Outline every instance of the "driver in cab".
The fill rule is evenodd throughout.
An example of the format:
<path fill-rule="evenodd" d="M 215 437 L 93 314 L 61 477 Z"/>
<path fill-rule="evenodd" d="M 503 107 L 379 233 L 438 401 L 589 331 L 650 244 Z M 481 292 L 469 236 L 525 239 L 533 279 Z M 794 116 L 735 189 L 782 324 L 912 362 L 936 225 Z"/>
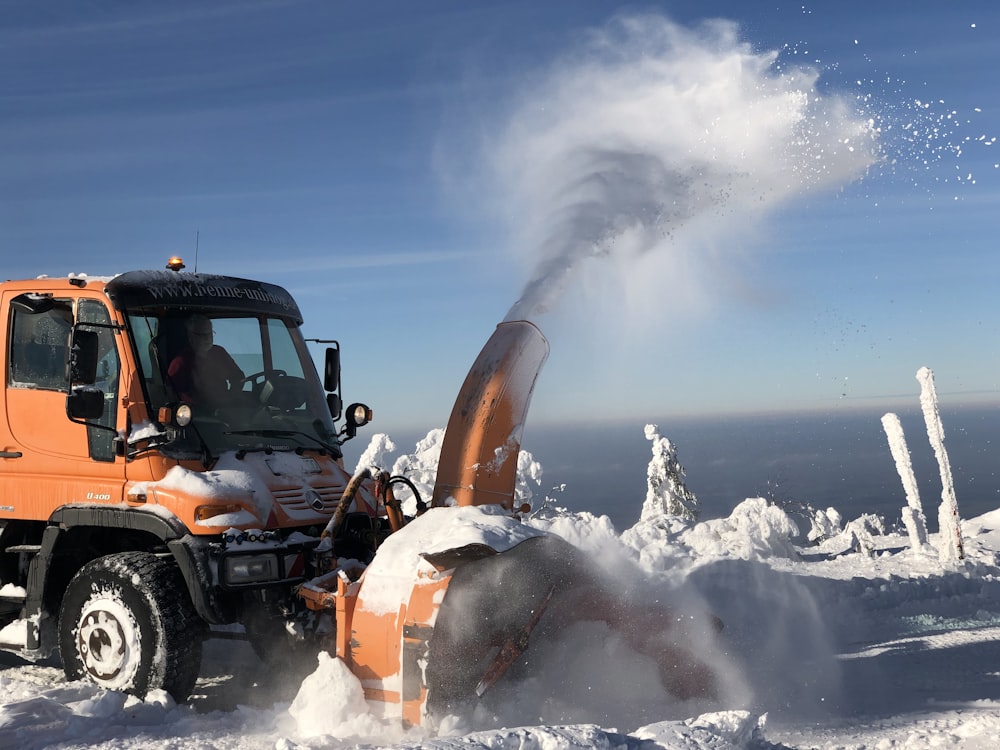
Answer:
<path fill-rule="evenodd" d="M 168 365 L 167 376 L 179 399 L 192 404 L 208 405 L 213 407 L 229 405 L 233 399 L 233 394 L 239 391 L 245 378 L 244 373 L 224 348 L 214 344 L 214 334 L 211 320 L 204 315 L 194 314 L 186 320 L 187 345 Z"/>

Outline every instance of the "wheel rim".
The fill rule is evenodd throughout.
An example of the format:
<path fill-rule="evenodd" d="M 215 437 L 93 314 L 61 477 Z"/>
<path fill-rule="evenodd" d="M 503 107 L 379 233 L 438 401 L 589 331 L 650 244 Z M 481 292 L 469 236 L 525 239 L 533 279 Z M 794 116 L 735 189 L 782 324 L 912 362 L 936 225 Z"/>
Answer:
<path fill-rule="evenodd" d="M 83 668 L 93 681 L 110 688 L 119 688 L 127 686 L 137 671 L 140 653 L 137 625 L 131 612 L 117 599 L 101 597 L 90 600 L 81 611 L 76 640 L 77 651 Z"/>

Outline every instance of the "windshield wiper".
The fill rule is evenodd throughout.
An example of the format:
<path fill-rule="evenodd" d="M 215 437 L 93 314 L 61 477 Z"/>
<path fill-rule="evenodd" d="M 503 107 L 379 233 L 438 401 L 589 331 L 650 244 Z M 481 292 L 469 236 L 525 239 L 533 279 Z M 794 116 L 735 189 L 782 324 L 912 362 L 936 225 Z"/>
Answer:
<path fill-rule="evenodd" d="M 225 431 L 225 435 L 245 435 L 265 437 L 295 437 L 299 436 L 312 441 L 320 448 L 317 449 L 327 452 L 336 457 L 340 453 L 339 449 L 310 434 L 298 430 L 282 429 L 253 429 L 231 430 Z"/>

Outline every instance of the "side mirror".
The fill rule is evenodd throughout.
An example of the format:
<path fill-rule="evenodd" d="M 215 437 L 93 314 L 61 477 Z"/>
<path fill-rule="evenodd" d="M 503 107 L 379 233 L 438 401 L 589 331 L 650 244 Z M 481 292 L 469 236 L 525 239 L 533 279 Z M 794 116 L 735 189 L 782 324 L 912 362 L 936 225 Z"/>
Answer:
<path fill-rule="evenodd" d="M 67 396 L 66 409 L 69 419 L 76 421 L 87 421 L 99 419 L 104 414 L 105 397 L 104 392 L 97 388 L 84 386 L 73 388 Z"/>
<path fill-rule="evenodd" d="M 55 305 L 53 298 L 49 295 L 42 295 L 26 293 L 18 296 L 11 300 L 11 304 L 13 308 L 21 312 L 32 315 L 40 314 L 48 312 L 53 309 Z"/>
<path fill-rule="evenodd" d="M 75 329 L 72 335 L 69 358 L 69 381 L 71 385 L 93 385 L 97 379 L 97 372 L 99 345 L 99 335 L 96 331 Z"/>
<path fill-rule="evenodd" d="M 340 374 L 341 376 L 339 344 L 334 347 L 330 347 L 326 349 L 325 365 L 324 370 L 324 389 L 329 392 L 339 392 L 340 386 Z"/>

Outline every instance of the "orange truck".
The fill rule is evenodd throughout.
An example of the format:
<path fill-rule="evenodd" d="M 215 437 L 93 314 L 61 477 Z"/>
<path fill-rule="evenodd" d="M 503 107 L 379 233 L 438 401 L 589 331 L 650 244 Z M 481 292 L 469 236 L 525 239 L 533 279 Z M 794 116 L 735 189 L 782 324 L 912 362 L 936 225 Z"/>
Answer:
<path fill-rule="evenodd" d="M 59 651 L 68 679 L 89 678 L 101 686 L 143 695 L 156 687 L 184 700 L 198 677 L 203 639 L 213 626 L 240 624 L 258 653 L 267 656 L 289 633 L 304 641 L 319 619 L 293 591 L 317 573 L 314 550 L 350 478 L 343 465 L 341 444 L 371 417 L 366 406 L 351 405 L 342 428 L 334 425 L 341 415 L 339 347 L 331 341 L 320 378 L 301 332 L 301 312 L 287 291 L 272 284 L 215 275 L 181 273 L 182 262 L 172 259 L 172 270 L 128 272 L 111 278 L 44 278 L 0 283 L 0 328 L 3 332 L 4 378 L 0 406 L 0 646 L 31 660 Z M 174 362 L 183 362 L 191 319 L 208 322 L 214 348 L 226 351 L 243 376 L 240 382 L 227 382 L 219 404 L 182 401 L 169 371 Z M 369 548 L 389 530 L 367 488 L 362 487 L 338 543 L 354 557 L 351 546 Z"/>
<path fill-rule="evenodd" d="M 535 382 L 549 351 L 545 336 L 528 320 L 499 323 L 466 377 L 447 425 L 432 497 L 405 516 L 392 488 L 413 483 L 370 466 L 351 475 L 344 469 L 341 445 L 372 417 L 367 405 L 342 406 L 339 345 L 329 340 L 320 377 L 302 335 L 300 310 L 286 290 L 272 284 L 224 276 L 180 272 L 184 264 L 173 258 L 167 270 L 129 272 L 110 278 L 46 278 L 0 283 L 0 316 L 5 371 L 0 408 L 0 646 L 33 660 L 58 650 L 67 676 L 141 696 L 159 688 L 183 701 L 197 682 L 204 638 L 225 635 L 245 636 L 260 656 L 287 665 L 292 654 L 313 657 L 322 648 L 342 659 L 360 681 L 373 713 L 425 726 L 479 698 L 504 676 L 524 669 L 526 647 L 580 619 L 601 620 L 659 665 L 664 686 L 678 697 L 709 695 L 715 690 L 712 672 L 686 647 L 689 637 L 661 605 L 636 604 L 567 542 L 522 522 L 513 497 L 521 435 Z M 708 617 L 697 620 L 707 633 L 718 623 Z"/>

